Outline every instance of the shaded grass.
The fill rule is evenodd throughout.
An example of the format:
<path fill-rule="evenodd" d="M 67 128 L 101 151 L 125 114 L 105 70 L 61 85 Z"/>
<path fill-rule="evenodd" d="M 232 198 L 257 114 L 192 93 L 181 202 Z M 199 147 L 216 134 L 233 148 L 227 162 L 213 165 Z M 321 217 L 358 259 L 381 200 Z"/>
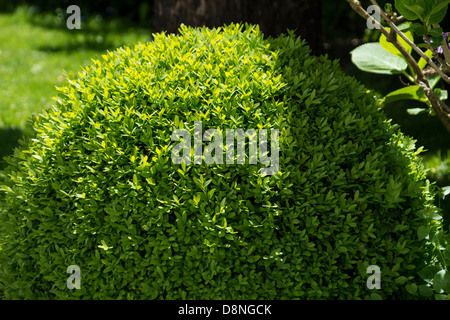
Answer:
<path fill-rule="evenodd" d="M 57 94 L 56 87 L 66 85 L 66 75 L 73 75 L 80 71 L 81 67 L 91 63 L 91 59 L 123 45 L 149 40 L 151 35 L 149 30 L 135 29 L 120 22 L 104 21 L 98 17 L 82 23 L 82 30 L 68 30 L 65 26 L 65 20 L 61 16 L 49 14 L 39 15 L 32 8 L 20 7 L 12 14 L 0 14 L 0 158 L 0 169 L 4 168 L 5 164 L 2 157 L 12 153 L 14 147 L 18 146 L 18 140 L 24 135 L 30 136 L 32 132 L 31 117 L 46 108 L 51 106 L 53 97 Z"/>

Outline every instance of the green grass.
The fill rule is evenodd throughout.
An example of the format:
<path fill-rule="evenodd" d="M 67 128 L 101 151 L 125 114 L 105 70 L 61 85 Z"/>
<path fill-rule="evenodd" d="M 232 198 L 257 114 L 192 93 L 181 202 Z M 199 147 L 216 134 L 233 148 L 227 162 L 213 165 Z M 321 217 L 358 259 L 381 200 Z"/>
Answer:
<path fill-rule="evenodd" d="M 70 30 L 66 28 L 64 14 L 37 14 L 33 8 L 20 7 L 13 14 L 0 14 L 0 159 L 0 169 L 6 166 L 3 157 L 12 153 L 13 148 L 18 145 L 18 141 L 23 135 L 30 136 L 32 132 L 30 119 L 34 115 L 51 106 L 53 97 L 57 94 L 56 87 L 66 84 L 66 75 L 75 74 L 80 71 L 81 67 L 91 63 L 91 59 L 123 45 L 149 40 L 151 36 L 150 30 L 136 30 L 120 21 L 104 21 L 98 17 L 82 23 L 82 30 Z"/>

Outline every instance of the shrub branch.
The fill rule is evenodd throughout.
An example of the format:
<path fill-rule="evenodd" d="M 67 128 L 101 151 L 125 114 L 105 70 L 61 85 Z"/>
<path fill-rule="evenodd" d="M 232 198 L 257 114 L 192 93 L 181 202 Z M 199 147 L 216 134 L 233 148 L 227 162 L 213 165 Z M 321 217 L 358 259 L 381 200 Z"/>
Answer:
<path fill-rule="evenodd" d="M 433 91 L 428 82 L 423 72 L 414 58 L 398 40 L 397 35 L 401 37 L 407 43 L 423 58 L 427 61 L 430 66 L 448 83 L 450 84 L 450 78 L 429 58 L 425 55 L 423 51 L 408 39 L 397 27 L 377 3 L 377 0 L 371 0 L 372 4 L 376 5 L 380 9 L 380 13 L 383 18 L 390 27 L 391 29 L 391 33 L 375 19 L 365 10 L 362 7 L 358 0 L 347 0 L 353 10 L 359 15 L 365 19 L 369 19 L 373 21 L 382 34 L 386 36 L 387 40 L 393 44 L 397 48 L 414 71 L 415 75 L 415 82 L 423 88 L 427 97 L 431 104 L 434 111 L 448 132 L 450 133 L 450 109 L 445 102 L 440 99 Z"/>

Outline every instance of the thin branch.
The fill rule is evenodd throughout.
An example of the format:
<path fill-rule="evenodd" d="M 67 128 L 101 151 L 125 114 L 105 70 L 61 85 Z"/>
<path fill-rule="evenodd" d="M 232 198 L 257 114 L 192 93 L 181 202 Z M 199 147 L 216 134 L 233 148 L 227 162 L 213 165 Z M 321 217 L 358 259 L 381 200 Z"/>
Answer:
<path fill-rule="evenodd" d="M 443 80 L 450 84 L 450 77 L 445 74 L 430 58 L 426 56 L 424 52 L 406 37 L 389 18 L 383 10 L 381 10 L 381 9 L 376 0 L 371 0 L 372 4 L 378 6 L 378 8 L 380 8 L 380 13 L 391 28 L 394 29 L 397 34 L 409 45 L 424 59 L 425 59 L 432 68 L 436 70 L 437 73 L 441 76 Z"/>
<path fill-rule="evenodd" d="M 357 0 L 347 0 L 354 11 L 358 14 L 365 19 L 373 19 L 376 26 L 380 31 L 400 52 L 403 55 L 407 62 L 412 68 L 417 77 L 422 80 L 427 81 L 423 74 L 420 68 L 415 60 L 411 55 L 403 46 L 403 45 L 398 42 L 397 39 L 392 39 L 391 40 L 392 36 L 389 31 L 383 27 L 380 23 L 365 11 L 361 6 L 360 2 Z"/>
<path fill-rule="evenodd" d="M 404 17 L 402 16 L 394 16 L 393 18 L 392 16 L 392 21 L 396 24 L 397 24 L 404 21 Z"/>
<path fill-rule="evenodd" d="M 409 64 L 413 69 L 416 75 L 415 81 L 424 89 L 425 93 L 431 104 L 434 111 L 448 132 L 450 132 L 450 108 L 442 101 L 436 95 L 430 87 L 428 82 L 422 71 L 415 60 L 411 55 L 396 38 L 392 39 L 392 35 L 377 21 L 364 10 L 358 0 L 347 0 L 353 10 L 365 19 L 371 19 L 376 22 L 374 23 L 386 37 L 401 53 Z M 377 5 L 386 22 L 390 23 L 392 29 L 401 36 L 403 35 L 404 39 L 405 40 L 410 43 L 411 47 L 416 47 L 389 19 L 374 0 L 371 0 L 374 5 Z M 442 71 L 442 70 L 435 65 L 418 47 L 417 49 L 424 55 L 424 59 L 426 59 L 430 66 L 435 67 L 433 69 L 441 75 L 443 74 L 445 78 L 449 78 Z"/>
<path fill-rule="evenodd" d="M 437 60 L 445 69 L 449 69 L 450 71 L 450 65 L 443 59 L 440 56 L 436 49 L 431 44 L 431 40 L 430 42 L 429 36 L 425 36 L 425 40 L 427 44 L 433 55 L 433 58 Z M 445 72 L 445 70 L 442 71 Z"/>
<path fill-rule="evenodd" d="M 442 48 L 445 59 L 445 63 L 441 63 L 447 68 L 445 69 L 450 70 L 450 51 L 448 45 L 449 45 L 447 41 L 448 41 L 448 37 L 447 40 L 444 38 L 441 46 Z M 433 28 L 441 28 L 439 24 L 432 24 Z M 449 32 L 448 34 L 447 32 L 447 36 L 450 36 Z"/>
<path fill-rule="evenodd" d="M 434 111 L 436 112 L 436 114 L 448 132 L 450 132 L 450 115 L 447 110 L 449 110 L 449 108 L 444 101 L 440 100 L 429 86 L 421 81 L 417 82 L 424 90 L 427 97 L 431 103 Z"/>
<path fill-rule="evenodd" d="M 445 58 L 445 65 L 449 70 L 450 68 L 450 52 L 448 42 L 447 44 L 448 39 L 447 37 L 447 42 L 445 38 L 444 38 L 442 46 L 443 53 Z"/>

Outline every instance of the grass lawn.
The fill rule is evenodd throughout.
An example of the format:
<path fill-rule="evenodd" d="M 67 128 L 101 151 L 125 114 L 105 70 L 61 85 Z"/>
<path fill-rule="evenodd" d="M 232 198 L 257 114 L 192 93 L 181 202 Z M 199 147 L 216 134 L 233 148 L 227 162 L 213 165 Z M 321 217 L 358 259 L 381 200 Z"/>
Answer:
<path fill-rule="evenodd" d="M 18 141 L 22 136 L 31 134 L 31 116 L 52 105 L 52 98 L 57 94 L 56 86 L 63 86 L 66 81 L 65 75 L 76 74 L 84 66 L 91 63 L 91 59 L 123 45 L 149 40 L 151 36 L 150 30 L 138 30 L 129 28 L 126 24 L 119 21 L 102 21 L 99 16 L 82 23 L 82 30 L 67 30 L 63 14 L 37 14 L 32 8 L 21 7 L 12 14 L 0 14 L 0 160 L 0 169 L 6 166 L 3 157 L 12 153 L 13 148 L 18 146 Z"/>

